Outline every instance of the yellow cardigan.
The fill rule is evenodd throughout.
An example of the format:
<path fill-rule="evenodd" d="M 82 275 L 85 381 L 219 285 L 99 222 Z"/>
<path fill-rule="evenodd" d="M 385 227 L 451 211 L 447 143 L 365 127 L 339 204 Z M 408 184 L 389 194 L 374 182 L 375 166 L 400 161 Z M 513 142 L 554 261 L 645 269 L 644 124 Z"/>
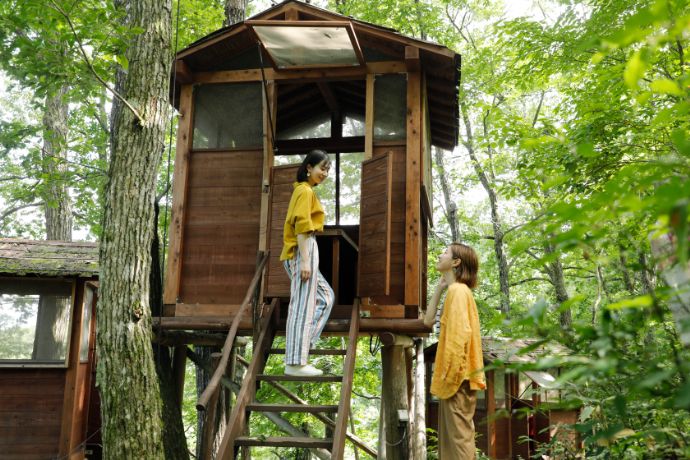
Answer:
<path fill-rule="evenodd" d="M 310 233 L 316 231 L 322 231 L 325 217 L 323 208 L 318 198 L 311 187 L 308 182 L 295 182 L 293 185 L 293 191 L 284 225 L 283 240 L 284 243 L 280 258 L 281 261 L 292 259 L 294 255 L 297 244 L 297 234 Z"/>
<path fill-rule="evenodd" d="M 449 286 L 445 301 L 441 318 L 440 335 L 436 353 L 435 364 L 431 385 L 431 393 L 442 399 L 450 398 L 457 392 L 464 380 L 469 380 L 471 390 L 482 390 L 486 388 L 478 311 L 471 290 L 467 285 L 456 282 Z"/>

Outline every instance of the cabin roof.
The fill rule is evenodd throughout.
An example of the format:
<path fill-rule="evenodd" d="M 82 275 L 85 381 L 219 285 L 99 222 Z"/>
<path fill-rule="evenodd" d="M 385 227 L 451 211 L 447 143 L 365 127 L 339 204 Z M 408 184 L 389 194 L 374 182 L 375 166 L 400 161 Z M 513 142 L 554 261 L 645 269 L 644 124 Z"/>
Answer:
<path fill-rule="evenodd" d="M 21 276 L 34 275 L 51 277 L 68 276 L 75 276 L 89 278 L 97 276 L 99 271 L 98 262 L 98 243 L 83 242 L 41 241 L 21 239 L 0 238 L 0 273 L 6 275 L 17 275 Z"/>
<path fill-rule="evenodd" d="M 348 21 L 352 26 L 366 62 L 386 60 L 393 61 L 405 61 L 405 47 L 410 46 L 418 48 L 422 69 L 426 69 L 425 76 L 426 80 L 432 144 L 451 151 L 458 143 L 458 91 L 460 76 L 460 55 L 444 46 L 428 41 L 408 37 L 395 30 L 345 16 L 295 0 L 287 0 L 244 21 L 220 29 L 194 42 L 177 54 L 177 58 L 192 72 L 207 72 L 227 70 L 240 70 L 238 63 L 245 68 L 259 68 L 256 37 L 247 22 L 261 20 L 285 20 L 286 12 L 296 10 L 298 21 Z M 263 53 L 264 66 L 271 65 L 267 55 Z"/>
<path fill-rule="evenodd" d="M 550 343 L 541 345 L 528 352 L 520 351 L 528 347 L 536 344 L 541 340 L 533 339 L 520 339 L 500 337 L 482 337 L 482 351 L 485 360 L 490 361 L 499 360 L 507 364 L 536 362 L 539 357 L 546 355 L 553 355 L 562 356 L 566 351 L 561 347 Z M 437 342 L 425 348 L 425 360 L 432 360 L 436 353 Z"/>

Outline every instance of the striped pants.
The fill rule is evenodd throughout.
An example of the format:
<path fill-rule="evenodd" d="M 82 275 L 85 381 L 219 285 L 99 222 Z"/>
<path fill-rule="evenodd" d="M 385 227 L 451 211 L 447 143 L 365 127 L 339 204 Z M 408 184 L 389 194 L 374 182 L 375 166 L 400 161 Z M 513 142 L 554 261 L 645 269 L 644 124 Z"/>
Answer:
<path fill-rule="evenodd" d="M 286 330 L 286 345 L 285 364 L 290 365 L 306 365 L 310 348 L 317 342 L 329 316 L 335 300 L 333 290 L 318 269 L 319 265 L 319 255 L 315 237 L 311 236 L 307 239 L 308 251 L 310 259 L 311 277 L 306 281 L 302 280 L 300 274 L 301 255 L 298 247 L 292 259 L 284 261 L 284 266 L 291 280 L 291 291 Z"/>

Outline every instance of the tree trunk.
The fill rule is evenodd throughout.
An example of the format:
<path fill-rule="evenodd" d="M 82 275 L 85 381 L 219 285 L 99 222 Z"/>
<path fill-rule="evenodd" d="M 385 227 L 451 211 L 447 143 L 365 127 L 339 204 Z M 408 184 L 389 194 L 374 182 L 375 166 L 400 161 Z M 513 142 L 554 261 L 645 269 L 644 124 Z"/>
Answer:
<path fill-rule="evenodd" d="M 225 0 L 224 5 L 225 15 L 225 19 L 223 25 L 227 26 L 243 21 L 245 17 L 248 0 Z"/>
<path fill-rule="evenodd" d="M 116 459 L 142 458 L 165 459 L 162 435 L 162 401 L 153 358 L 151 325 L 150 284 L 151 261 L 150 250 L 154 226 L 154 208 L 156 178 L 164 142 L 169 113 L 168 86 L 170 71 L 170 38 L 171 4 L 169 0 L 138 0 L 125 3 L 125 25 L 130 30 L 139 28 L 140 32 L 130 39 L 126 55 L 129 65 L 126 76 L 121 80 L 121 94 L 138 113 L 122 108 L 119 99 L 113 102 L 111 161 L 100 249 L 100 294 L 98 314 L 97 352 L 99 357 L 97 378 L 101 399 L 103 449 L 105 458 Z"/>
<path fill-rule="evenodd" d="M 386 345 L 381 348 L 382 370 L 383 375 L 382 384 L 382 406 L 380 423 L 384 426 L 385 436 L 385 443 L 379 446 L 379 456 L 385 451 L 385 457 L 389 460 L 401 460 L 406 458 L 407 441 L 404 437 L 406 434 L 398 421 L 398 410 L 408 411 L 407 396 L 407 388 L 405 350 L 401 345 Z"/>
<path fill-rule="evenodd" d="M 562 263 L 559 256 L 556 256 L 555 260 L 549 263 L 548 274 L 554 289 L 556 300 L 559 306 L 570 299 L 565 285 L 565 281 Z M 570 308 L 560 311 L 560 324 L 563 329 L 570 329 L 572 326 L 572 313 Z M 547 242 L 544 246 L 546 254 L 551 254 L 555 253 L 555 249 L 551 243 Z"/>
<path fill-rule="evenodd" d="M 497 261 L 499 272 L 499 280 L 501 296 L 500 302 L 503 313 L 509 316 L 510 310 L 510 298 L 509 269 L 507 259 L 504 250 L 504 244 L 503 240 L 504 236 L 500 219 L 496 194 L 492 184 L 483 168 L 479 162 L 475 151 L 474 146 L 471 122 L 469 116 L 467 105 L 461 101 L 461 114 L 465 125 L 467 140 L 463 143 L 467 150 L 476 173 L 489 197 L 492 224 L 494 236 L 494 249 Z"/>
<path fill-rule="evenodd" d="M 445 205 L 445 213 L 451 232 L 451 237 L 453 242 L 459 241 L 459 234 L 457 214 L 457 205 L 452 200 L 450 189 L 444 163 L 443 155 L 441 149 L 436 149 L 435 154 L 435 158 L 438 169 L 439 179 L 441 183 L 441 188 L 443 193 Z"/>
<path fill-rule="evenodd" d="M 72 209 L 65 175 L 66 169 L 66 151 L 68 131 L 67 123 L 68 115 L 68 104 L 65 98 L 69 88 L 67 85 L 62 85 L 53 93 L 46 96 L 43 120 L 43 136 L 42 165 L 43 173 L 47 178 L 43 195 L 46 230 L 46 240 L 72 241 Z"/>

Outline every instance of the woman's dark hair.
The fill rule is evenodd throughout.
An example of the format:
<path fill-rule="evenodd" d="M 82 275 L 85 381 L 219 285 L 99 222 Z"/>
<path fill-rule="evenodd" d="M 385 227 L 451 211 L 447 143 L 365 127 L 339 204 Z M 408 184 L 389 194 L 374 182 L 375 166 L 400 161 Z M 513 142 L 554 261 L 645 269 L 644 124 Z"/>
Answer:
<path fill-rule="evenodd" d="M 461 243 L 454 242 L 450 244 L 453 259 L 460 259 L 461 261 L 460 265 L 454 269 L 456 280 L 457 282 L 466 284 L 469 288 L 474 289 L 477 285 L 477 275 L 479 267 L 479 263 L 477 254 L 471 247 Z"/>
<path fill-rule="evenodd" d="M 308 171 L 307 166 L 311 166 L 314 167 L 322 162 L 326 160 L 325 166 L 328 166 L 330 164 L 330 160 L 326 152 L 322 150 L 311 150 L 307 155 L 298 169 L 296 178 L 297 182 L 302 182 L 307 181 L 308 177 Z"/>

